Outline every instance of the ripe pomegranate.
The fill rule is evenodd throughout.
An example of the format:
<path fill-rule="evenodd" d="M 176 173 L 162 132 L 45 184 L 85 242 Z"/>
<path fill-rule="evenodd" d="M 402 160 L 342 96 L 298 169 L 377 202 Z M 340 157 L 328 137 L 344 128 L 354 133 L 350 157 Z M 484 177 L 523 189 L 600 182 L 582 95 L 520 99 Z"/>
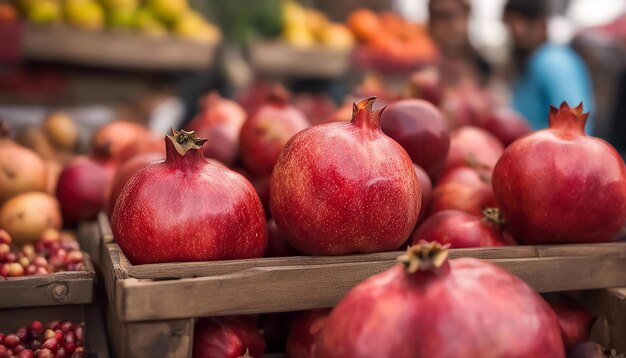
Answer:
<path fill-rule="evenodd" d="M 64 151 L 73 151 L 77 147 L 79 136 L 79 132 L 78 128 L 70 116 L 64 113 L 53 113 L 44 120 L 42 127 L 46 137 L 53 146 Z"/>
<path fill-rule="evenodd" d="M 241 151 L 243 162 L 252 174 L 259 176 L 269 176 L 282 149 L 292 136 L 309 126 L 309 123 L 302 113 L 294 107 L 288 104 L 288 95 L 285 90 L 279 87 L 269 96 L 266 104 L 262 106 L 252 115 L 246 121 L 241 129 L 240 137 Z"/>
<path fill-rule="evenodd" d="M 338 109 L 332 99 L 327 95 L 311 93 L 303 93 L 295 96 L 293 102 L 294 107 L 301 111 L 308 120 L 314 125 L 323 123 L 328 118 Z"/>
<path fill-rule="evenodd" d="M 411 75 L 409 79 L 409 92 L 411 97 L 423 99 L 431 103 L 436 106 L 440 104 L 442 96 L 443 88 L 442 90 L 441 76 L 438 70 L 434 67 L 428 67 Z"/>
<path fill-rule="evenodd" d="M 409 99 L 396 102 L 388 106 L 384 112 L 381 122 L 383 132 L 398 142 L 407 151 L 413 162 L 421 167 L 433 178 L 437 177 L 446 161 L 450 144 L 450 138 L 445 120 L 437 108 L 425 100 L 415 99 Z"/>
<path fill-rule="evenodd" d="M 588 340 L 591 327 L 594 317 L 586 310 L 573 302 L 561 300 L 550 303 L 559 321 L 565 345 L 568 348 Z"/>
<path fill-rule="evenodd" d="M 125 146 L 120 152 L 115 161 L 108 161 L 114 168 L 117 172 L 119 163 L 124 163 L 129 160 L 130 160 L 136 156 L 148 153 L 160 153 L 165 158 L 165 149 L 163 145 L 163 140 L 162 136 L 149 133 L 144 136 Z"/>
<path fill-rule="evenodd" d="M 354 105 L 353 118 L 350 123 L 334 123 L 315 126 L 301 132 L 292 138 L 281 153 L 270 181 L 270 205 L 272 216 L 293 247 L 304 253 L 334 255 L 361 252 L 377 252 L 397 249 L 409 236 L 418 218 L 421 204 L 421 194 L 418 181 L 409 156 L 401 146 L 383 133 L 380 126 L 382 110 L 372 110 L 375 98 L 371 97 Z"/>
<path fill-rule="evenodd" d="M 261 358 L 264 353 L 265 345 L 263 337 L 254 324 L 248 320 L 241 317 L 225 317 L 221 318 L 205 318 L 196 323 L 193 342 L 193 357 L 196 358 Z"/>
<path fill-rule="evenodd" d="M 164 159 L 166 157 L 158 153 L 144 153 L 136 156 L 121 165 L 112 180 L 107 191 L 109 193 L 105 196 L 106 200 L 106 206 L 109 217 L 111 216 L 114 206 L 123 188 L 133 175 L 145 167 L 150 164 Z"/>
<path fill-rule="evenodd" d="M 91 142 L 92 156 L 99 158 L 118 159 L 118 157 L 126 147 L 149 133 L 147 128 L 137 123 L 121 120 L 117 120 L 107 124 L 96 131 Z"/>
<path fill-rule="evenodd" d="M 34 152 L 13 142 L 9 137 L 8 126 L 4 125 L 0 121 L 0 204 L 19 194 L 31 191 L 46 191 L 47 177 L 46 166 L 43 160 Z"/>
<path fill-rule="evenodd" d="M 482 170 L 478 170 L 467 167 L 459 167 L 448 172 L 444 175 L 434 188 L 430 205 L 430 212 L 433 213 L 445 210 L 458 210 L 479 216 L 486 207 L 492 207 L 496 206 L 493 190 L 491 186 L 491 179 L 489 174 Z"/>
<path fill-rule="evenodd" d="M 56 192 L 56 196 L 61 204 L 61 208 L 64 220 L 72 225 L 82 221 L 95 219 L 96 215 L 103 207 L 107 188 L 111 179 L 111 174 L 104 167 L 87 157 L 77 157 L 66 166 L 62 171 L 59 177 Z"/>
<path fill-rule="evenodd" d="M 517 358 L 533 357 L 542 358 L 564 358 L 565 354 L 557 318 L 547 303 L 524 282 L 494 264 L 471 258 L 447 260 L 447 250 L 437 243 L 423 243 L 409 248 L 407 254 L 398 259 L 402 263 L 361 283 L 349 291 L 334 309 L 327 321 L 317 351 L 319 358 L 367 358 L 371 357 L 418 358 L 500 357 Z"/>
<path fill-rule="evenodd" d="M 0 209 L 0 228 L 5 229 L 13 239 L 16 244 L 21 245 L 34 242 L 40 239 L 43 233 L 48 229 L 60 229 L 62 222 L 59 206 L 59 202 L 53 197 L 47 194 L 38 192 L 27 192 L 14 197 L 4 203 Z"/>
<path fill-rule="evenodd" d="M 290 246 L 287 239 L 277 226 L 273 219 L 269 219 L 267 223 L 268 229 L 268 245 L 265 253 L 265 257 L 278 257 L 297 256 L 300 254 L 295 249 Z"/>
<path fill-rule="evenodd" d="M 497 163 L 493 175 L 493 187 L 496 199 L 511 232 L 516 239 L 526 244 L 553 243 L 593 243 L 611 241 L 626 223 L 626 171 L 623 160 L 613 147 L 601 139 L 585 136 L 584 127 L 588 114 L 583 114 L 582 104 L 572 109 L 564 102 L 559 109 L 551 107 L 549 118 L 550 127 L 521 138 L 510 145 Z"/>
<path fill-rule="evenodd" d="M 246 119 L 246 112 L 240 105 L 233 101 L 223 98 L 215 90 L 202 99 L 200 113 L 189 123 L 189 129 L 195 132 L 197 136 L 201 137 L 208 138 L 208 142 L 203 146 L 203 152 L 206 158 L 214 158 L 229 166 L 234 164 L 238 156 L 240 131 Z"/>
<path fill-rule="evenodd" d="M 465 126 L 452 131 L 451 135 L 450 148 L 447 160 L 443 170 L 443 174 L 456 168 L 465 166 L 480 167 L 487 169 L 493 169 L 504 150 L 502 143 L 495 137 L 488 132 L 480 128 L 471 126 Z"/>
<path fill-rule="evenodd" d="M 421 241 L 432 242 L 437 242 L 443 245 L 449 244 L 451 248 L 487 247 L 492 246 L 505 246 L 513 241 L 503 230 L 503 221 L 500 217 L 497 209 L 490 208 L 485 210 L 482 217 L 455 210 L 447 210 L 438 212 L 427 218 L 411 237 L 412 244 L 417 244 Z"/>
<path fill-rule="evenodd" d="M 165 141 L 167 154 L 165 162 L 152 164 L 136 173 L 124 187 L 114 208 L 111 219 L 111 226 L 116 241 L 133 264 L 164 262 L 236 259 L 262 257 L 267 243 L 267 232 L 263 210 L 259 199 L 250 183 L 237 173 L 210 163 L 204 158 L 201 149 L 204 139 L 199 139 L 191 132 L 173 130 L 172 135 L 167 135 Z"/>
<path fill-rule="evenodd" d="M 286 347 L 287 358 L 317 358 L 316 352 L 318 341 L 330 313 L 330 309 L 317 309 L 303 312 L 295 319 L 287 340 Z"/>
<path fill-rule="evenodd" d="M 418 221 L 418 225 L 426 216 L 427 212 L 426 208 L 428 208 L 432 199 L 433 189 L 432 182 L 430 178 L 426 172 L 420 167 L 417 164 L 413 163 L 413 167 L 415 171 L 419 184 L 421 194 L 422 198 L 422 206 L 423 210 L 420 210 Z"/>
<path fill-rule="evenodd" d="M 527 119 L 523 117 L 520 113 L 508 108 L 499 108 L 492 112 L 488 118 L 482 123 L 482 128 L 488 131 L 500 140 L 505 147 L 518 138 L 530 132 L 531 131 L 531 127 Z"/>

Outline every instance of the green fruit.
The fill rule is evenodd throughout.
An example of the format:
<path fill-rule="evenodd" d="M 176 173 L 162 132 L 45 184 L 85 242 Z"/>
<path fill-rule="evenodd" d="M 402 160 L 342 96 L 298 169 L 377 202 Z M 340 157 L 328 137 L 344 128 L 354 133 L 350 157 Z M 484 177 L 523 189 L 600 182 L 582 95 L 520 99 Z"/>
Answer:
<path fill-rule="evenodd" d="M 168 32 L 166 27 L 159 20 L 150 9 L 146 8 L 141 8 L 136 12 L 135 21 L 135 26 L 142 32 L 149 35 L 158 37 L 163 36 Z"/>
<path fill-rule="evenodd" d="M 110 10 L 107 16 L 107 25 L 112 28 L 134 28 L 136 21 L 136 10 L 132 8 L 121 7 L 117 7 Z"/>
<path fill-rule="evenodd" d="M 26 13 L 26 16 L 30 22 L 38 24 L 46 24 L 58 21 L 61 19 L 61 11 L 60 6 L 58 2 L 54 0 L 39 0 L 37 1 L 30 1 L 27 8 L 25 9 Z"/>
<path fill-rule="evenodd" d="M 189 10 L 187 0 L 148 0 L 148 7 L 153 11 L 156 16 L 164 22 L 168 24 L 173 24 L 185 15 Z"/>
<path fill-rule="evenodd" d="M 93 30 L 102 28 L 104 23 L 104 12 L 101 6 L 95 0 L 66 0 L 64 9 L 64 13 L 66 21 L 71 24 L 83 28 Z"/>

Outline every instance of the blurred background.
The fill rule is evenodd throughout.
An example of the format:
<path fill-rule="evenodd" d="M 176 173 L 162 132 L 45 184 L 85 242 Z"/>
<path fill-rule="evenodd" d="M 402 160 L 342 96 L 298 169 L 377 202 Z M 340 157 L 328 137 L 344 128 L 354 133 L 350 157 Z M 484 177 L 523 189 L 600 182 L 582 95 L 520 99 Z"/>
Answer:
<path fill-rule="evenodd" d="M 377 95 L 381 105 L 405 97 L 425 98 L 441 108 L 453 127 L 465 124 L 478 125 L 494 108 L 509 107 L 524 115 L 534 129 L 547 126 L 548 104 L 557 105 L 564 99 L 575 107 L 581 100 L 593 116 L 587 131 L 608 140 L 622 152 L 626 147 L 626 0 L 563 0 L 541 1 L 471 0 L 316 0 L 212 0 L 0 0 L 0 114 L 18 135 L 40 125 L 52 112 L 66 112 L 80 129 L 80 150 L 86 151 L 94 129 L 119 119 L 143 123 L 156 133 L 162 133 L 170 127 L 182 127 L 201 112 L 200 99 L 213 90 L 238 102 L 250 114 L 264 101 L 274 84 L 281 83 L 292 93 L 292 101 L 315 124 L 350 114 L 345 104 L 362 96 Z"/>

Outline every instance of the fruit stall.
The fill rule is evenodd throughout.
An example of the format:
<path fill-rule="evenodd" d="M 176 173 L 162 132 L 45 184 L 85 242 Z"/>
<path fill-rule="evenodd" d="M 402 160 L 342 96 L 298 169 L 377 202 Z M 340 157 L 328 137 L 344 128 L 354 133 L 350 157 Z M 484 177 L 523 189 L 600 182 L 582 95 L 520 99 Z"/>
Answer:
<path fill-rule="evenodd" d="M 438 28 L 437 21 L 461 21 L 449 6 L 456 4 L 470 16 L 468 1 L 425 1 L 422 9 L 383 0 L 374 4 L 337 0 L 337 13 L 329 2 L 284 0 L 234 1 L 154 0 L 20 0 L 0 3 L 0 41 L 9 44 L 0 49 L 0 358 L 163 357 L 186 358 L 626 358 L 626 148 L 594 128 L 610 127 L 608 102 L 621 106 L 620 98 L 576 101 L 574 78 L 563 95 L 542 106 L 540 119 L 528 114 L 517 96 L 518 84 L 502 74 L 520 64 L 484 55 L 509 51 L 512 45 L 466 41 L 471 50 L 445 38 L 458 35 L 462 26 Z M 53 84 L 40 87 L 47 71 L 140 79 L 151 94 L 140 98 L 125 86 L 92 85 L 88 101 L 68 95 Z M 620 27 L 608 24 L 601 44 L 623 52 Z M 90 102 L 86 117 L 72 110 L 77 102 Z M 507 0 L 502 17 L 520 1 Z M 487 77 L 482 60 L 495 68 Z M 93 115 L 96 107 L 109 116 Z M 24 74 L 37 83 L 24 84 Z"/>

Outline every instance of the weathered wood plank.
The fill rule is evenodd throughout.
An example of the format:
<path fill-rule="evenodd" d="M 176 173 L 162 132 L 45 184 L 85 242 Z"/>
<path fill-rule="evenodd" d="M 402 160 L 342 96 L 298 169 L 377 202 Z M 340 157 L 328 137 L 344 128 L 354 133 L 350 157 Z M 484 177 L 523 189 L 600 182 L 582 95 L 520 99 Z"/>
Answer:
<path fill-rule="evenodd" d="M 99 212 L 97 219 L 98 225 L 100 230 L 101 240 L 103 244 L 108 244 L 113 242 L 114 240 L 109 220 L 105 212 Z"/>
<path fill-rule="evenodd" d="M 84 222 L 79 225 L 76 234 L 81 250 L 89 254 L 91 258 L 97 267 L 100 266 L 102 238 L 100 231 L 101 226 L 95 221 L 91 221 L 89 222 Z"/>
<path fill-rule="evenodd" d="M 590 336 L 590 340 L 610 349 L 615 349 L 618 354 L 626 353 L 626 287 L 601 290 L 597 290 L 581 292 L 578 298 L 581 303 L 597 317 L 592 326 Z"/>
<path fill-rule="evenodd" d="M 333 306 L 352 287 L 363 280 L 392 266 L 395 262 L 371 262 L 302 266 L 258 267 L 227 275 L 174 280 L 158 281 L 126 279 L 119 288 L 116 303 L 119 317 L 127 321 L 149 320 L 204 316 L 288 311 Z M 583 257 L 545 258 L 491 260 L 524 280 L 540 292 L 545 292 L 626 286 L 626 259 L 604 259 Z"/>
<path fill-rule="evenodd" d="M 85 271 L 59 272 L 46 275 L 26 276 L 0 279 L 0 308 L 77 304 L 87 303 L 92 302 L 94 283 L 96 275 L 93 269 L 89 255 L 85 255 Z"/>

